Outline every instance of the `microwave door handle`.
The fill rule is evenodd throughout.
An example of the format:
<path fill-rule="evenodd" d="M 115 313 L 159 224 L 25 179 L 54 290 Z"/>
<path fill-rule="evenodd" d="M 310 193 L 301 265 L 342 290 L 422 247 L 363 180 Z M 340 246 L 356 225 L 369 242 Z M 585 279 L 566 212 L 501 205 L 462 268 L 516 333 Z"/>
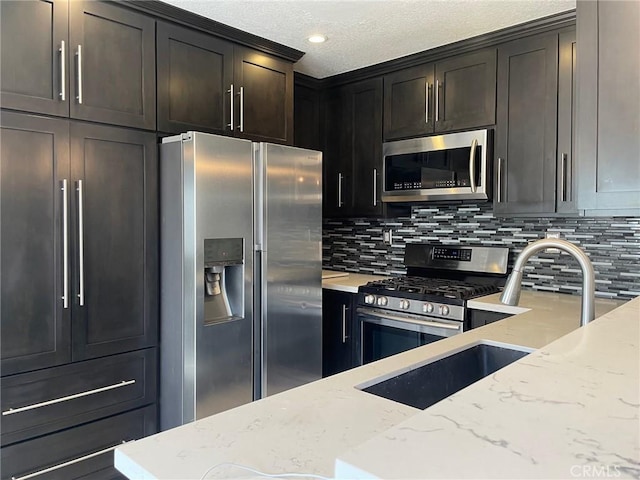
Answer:
<path fill-rule="evenodd" d="M 475 155 L 478 143 L 477 139 L 474 139 L 471 145 L 469 161 L 469 170 L 471 190 L 475 194 L 477 187 L 475 181 L 476 174 L 475 173 Z"/>

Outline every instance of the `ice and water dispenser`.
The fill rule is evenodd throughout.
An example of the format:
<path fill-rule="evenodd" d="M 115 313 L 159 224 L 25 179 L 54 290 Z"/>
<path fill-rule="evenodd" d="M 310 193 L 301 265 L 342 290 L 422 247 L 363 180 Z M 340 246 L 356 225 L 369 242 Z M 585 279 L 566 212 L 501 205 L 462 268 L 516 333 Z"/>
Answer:
<path fill-rule="evenodd" d="M 209 325 L 244 318 L 244 247 L 242 238 L 227 238 L 225 239 L 204 239 L 204 324 Z"/>

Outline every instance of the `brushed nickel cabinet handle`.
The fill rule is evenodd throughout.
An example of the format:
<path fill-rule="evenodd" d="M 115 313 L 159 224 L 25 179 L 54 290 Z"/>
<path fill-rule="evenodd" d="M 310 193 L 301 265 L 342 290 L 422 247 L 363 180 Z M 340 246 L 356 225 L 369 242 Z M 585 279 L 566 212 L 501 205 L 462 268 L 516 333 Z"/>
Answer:
<path fill-rule="evenodd" d="M 234 83 L 230 84 L 230 89 L 226 91 L 230 94 L 230 123 L 227 124 L 231 131 L 234 131 Z"/>
<path fill-rule="evenodd" d="M 435 87 L 435 122 L 439 122 L 439 98 L 440 84 L 439 80 L 436 80 Z"/>
<path fill-rule="evenodd" d="M 66 53 L 65 42 L 66 41 L 62 40 L 59 50 L 60 54 L 60 92 L 59 94 L 61 101 L 66 101 Z"/>
<path fill-rule="evenodd" d="M 377 169 L 374 168 L 373 171 L 373 206 L 376 207 L 377 205 Z"/>
<path fill-rule="evenodd" d="M 426 82 L 425 95 L 425 123 L 429 123 L 429 110 L 430 96 L 429 94 L 430 90 L 430 86 L 428 81 Z"/>
<path fill-rule="evenodd" d="M 18 477 L 12 476 L 10 480 L 26 480 L 51 472 L 61 469 L 74 464 L 79 463 L 86 460 L 103 454 L 114 450 L 120 446 L 129 442 L 130 441 L 123 441 L 116 445 L 73 459 L 29 474 Z"/>
<path fill-rule="evenodd" d="M 244 87 L 241 86 L 239 92 L 239 97 L 240 119 L 239 128 L 240 132 L 244 132 Z"/>
<path fill-rule="evenodd" d="M 79 292 L 78 290 L 79 305 L 84 306 L 85 295 L 84 288 L 84 236 L 83 231 L 84 233 L 83 190 L 83 184 L 82 180 L 78 180 L 77 184 L 78 200 L 78 249 L 79 271 Z"/>
<path fill-rule="evenodd" d="M 82 68 L 82 46 L 78 45 L 76 53 L 77 61 L 77 83 L 78 87 L 77 92 L 77 100 L 78 104 L 83 104 L 83 91 Z"/>
<path fill-rule="evenodd" d="M 62 218 L 63 240 L 63 293 L 62 297 L 63 303 L 63 308 L 66 309 L 69 307 L 69 286 L 68 255 L 69 251 L 68 232 L 68 183 L 67 179 L 63 179 L 61 189 L 63 193 Z"/>
<path fill-rule="evenodd" d="M 338 173 L 338 200 L 337 205 L 339 208 L 343 206 L 342 197 L 342 183 L 343 177 L 342 173 Z"/>
<path fill-rule="evenodd" d="M 348 309 L 347 308 L 343 303 L 342 308 L 342 343 L 345 344 L 348 338 L 346 330 L 346 313 Z"/>
<path fill-rule="evenodd" d="M 502 167 L 503 159 L 500 157 L 498 157 L 497 181 L 497 202 L 500 203 L 502 202 Z"/>
<path fill-rule="evenodd" d="M 562 202 L 567 201 L 566 190 L 566 169 L 567 155 L 566 153 L 562 153 L 561 157 L 560 180 L 561 195 L 560 196 Z"/>
<path fill-rule="evenodd" d="M 118 383 L 99 388 L 70 395 L 38 403 L 16 408 L 10 408 L 7 410 L 2 412 L 2 416 L 11 415 L 40 408 L 75 399 L 119 388 L 130 385 L 135 384 L 137 380 L 131 379 L 133 380 L 122 381 Z"/>

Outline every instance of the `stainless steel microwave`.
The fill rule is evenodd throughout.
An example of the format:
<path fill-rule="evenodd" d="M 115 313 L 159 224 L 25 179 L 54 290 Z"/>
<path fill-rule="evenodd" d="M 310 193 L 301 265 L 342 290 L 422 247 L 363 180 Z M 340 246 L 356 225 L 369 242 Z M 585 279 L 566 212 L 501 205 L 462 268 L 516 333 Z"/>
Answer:
<path fill-rule="evenodd" d="M 382 202 L 420 202 L 450 200 L 472 200 L 485 201 L 489 199 L 491 181 L 489 163 L 491 156 L 492 131 L 485 129 L 389 142 L 383 143 L 383 183 Z"/>

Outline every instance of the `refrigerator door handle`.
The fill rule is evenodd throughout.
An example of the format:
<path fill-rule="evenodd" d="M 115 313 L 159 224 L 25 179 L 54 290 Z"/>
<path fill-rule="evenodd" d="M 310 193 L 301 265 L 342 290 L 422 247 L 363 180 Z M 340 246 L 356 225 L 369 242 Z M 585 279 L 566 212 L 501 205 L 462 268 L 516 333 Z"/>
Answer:
<path fill-rule="evenodd" d="M 266 274 L 265 274 L 267 267 L 267 252 L 263 250 L 260 254 L 260 271 L 259 306 L 260 306 L 258 314 L 260 341 L 260 395 L 262 398 L 266 397 L 267 391 L 267 371 L 266 364 L 267 360 L 266 355 L 266 328 L 267 308 L 266 295 L 267 285 Z"/>

